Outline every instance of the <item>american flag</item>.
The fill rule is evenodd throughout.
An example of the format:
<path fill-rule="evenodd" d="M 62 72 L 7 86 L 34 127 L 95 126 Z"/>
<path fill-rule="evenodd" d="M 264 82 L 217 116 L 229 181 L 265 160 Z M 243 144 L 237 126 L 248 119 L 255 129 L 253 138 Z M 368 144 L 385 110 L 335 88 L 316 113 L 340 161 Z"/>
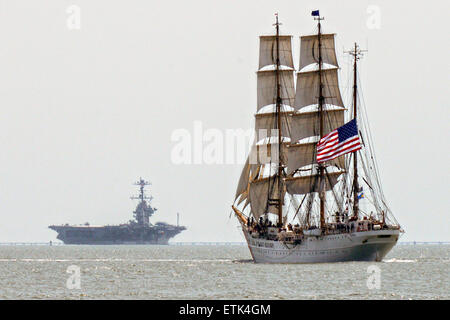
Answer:
<path fill-rule="evenodd" d="M 333 131 L 328 134 L 320 139 L 317 145 L 317 162 L 319 163 L 337 158 L 339 156 L 361 149 L 361 145 L 356 122 L 356 119 L 354 119 Z"/>

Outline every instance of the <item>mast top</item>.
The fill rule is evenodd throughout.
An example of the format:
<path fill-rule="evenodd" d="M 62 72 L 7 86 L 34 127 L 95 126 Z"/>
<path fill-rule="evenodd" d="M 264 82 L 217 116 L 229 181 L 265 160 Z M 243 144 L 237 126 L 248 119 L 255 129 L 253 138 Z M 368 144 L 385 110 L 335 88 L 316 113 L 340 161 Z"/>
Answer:
<path fill-rule="evenodd" d="M 318 20 L 319 21 L 318 23 L 320 24 L 320 21 L 325 19 L 325 18 L 320 16 L 320 12 L 319 10 L 315 10 L 311 12 L 311 14 L 314 18 L 314 20 Z"/>
<path fill-rule="evenodd" d="M 277 30 L 279 26 L 283 24 L 279 22 L 278 17 L 278 13 L 275 13 L 276 21 L 273 25 L 274 26 L 276 26 Z"/>
<path fill-rule="evenodd" d="M 140 177 L 139 181 L 135 182 L 134 185 L 138 185 L 142 187 L 149 185 L 151 185 L 151 183 L 147 181 L 146 181 Z"/>
<path fill-rule="evenodd" d="M 151 183 L 141 178 L 136 182 L 133 184 L 136 185 L 140 186 L 139 190 L 140 188 L 139 196 L 132 196 L 131 199 L 136 200 L 140 200 L 142 201 L 147 200 L 151 200 L 152 198 L 145 195 L 145 191 L 144 190 L 145 186 L 151 185 Z"/>
<path fill-rule="evenodd" d="M 356 61 L 357 61 L 362 57 L 364 56 L 364 52 L 368 52 L 368 50 L 364 50 L 360 49 L 359 45 L 355 42 L 354 44 L 354 48 L 351 50 L 345 51 L 343 52 L 353 56 Z"/>

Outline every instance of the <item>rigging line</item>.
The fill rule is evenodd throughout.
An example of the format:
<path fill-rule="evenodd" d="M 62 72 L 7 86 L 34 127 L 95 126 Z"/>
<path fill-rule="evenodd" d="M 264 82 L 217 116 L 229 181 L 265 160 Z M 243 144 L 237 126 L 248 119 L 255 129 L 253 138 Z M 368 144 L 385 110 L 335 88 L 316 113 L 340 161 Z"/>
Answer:
<path fill-rule="evenodd" d="M 287 129 L 287 133 L 289 136 L 290 138 L 291 134 L 290 125 L 288 120 L 289 114 L 288 112 L 284 112 L 286 113 L 281 119 L 285 121 L 286 129 Z M 293 108 L 292 105 L 293 103 L 294 105 L 294 98 L 287 97 L 286 99 L 288 100 L 288 106 Z M 285 92 L 287 93 L 287 85 L 286 87 L 285 79 L 281 78 L 282 89 L 283 88 L 285 88 Z M 293 78 L 293 74 L 291 74 L 292 76 Z M 293 70 L 292 73 L 294 72 Z M 282 101 L 283 103 L 283 98 Z"/>
<path fill-rule="evenodd" d="M 324 169 L 325 170 L 325 174 L 327 178 L 331 188 L 332 193 L 335 199 L 337 205 L 340 212 L 342 212 L 341 207 L 342 209 L 342 207 L 341 203 L 337 203 L 339 202 L 339 200 L 332 185 L 332 182 L 327 170 L 326 166 Z"/>
<path fill-rule="evenodd" d="M 331 86 L 330 83 L 331 81 L 327 76 L 325 71 L 322 75 L 322 80 L 323 88 L 329 87 L 328 88 L 330 89 L 328 90 L 331 94 L 331 89 L 330 91 Z M 338 98 L 336 97 L 331 97 L 333 96 L 328 97 L 324 96 L 324 100 L 329 99 L 331 99 L 332 105 L 338 105 L 333 103 L 335 101 L 333 100 Z M 339 91 L 339 88 L 338 89 Z"/>
<path fill-rule="evenodd" d="M 317 185 L 320 179 L 320 175 L 316 174 L 312 179 L 308 179 L 310 180 L 310 194 L 313 194 L 314 190 L 315 190 L 317 189 Z M 311 209 L 312 211 L 312 202 L 311 205 L 308 209 L 308 214 L 309 216 Z M 313 169 L 314 167 L 312 164 L 311 169 L 311 174 L 313 173 Z"/>
<path fill-rule="evenodd" d="M 328 112 L 326 111 L 322 113 L 324 113 L 325 117 L 324 117 L 327 121 L 327 122 L 331 131 L 333 129 L 332 116 L 337 123 L 338 118 L 337 113 L 333 112 Z M 333 188 L 332 190 L 333 196 L 334 198 L 339 211 L 342 211 L 341 207 L 342 207 L 340 200 L 337 196 Z M 323 83 L 325 88 L 326 87 L 331 88 L 330 81 L 332 81 L 326 77 L 328 76 L 324 75 L 323 79 L 324 79 Z M 331 99 L 331 105 L 337 105 L 337 96 L 335 97 L 326 97 L 326 99 Z M 325 172 L 329 181 L 331 186 L 331 180 L 329 176 L 327 171 L 325 169 Z M 328 133 L 324 132 L 324 135 Z M 331 92 L 330 88 L 328 91 Z M 340 91 L 338 86 L 338 91 Z M 335 165 L 338 167 L 340 166 Z"/>
<path fill-rule="evenodd" d="M 286 214 L 286 222 L 288 219 L 289 213 L 291 209 L 292 207 L 293 209 L 293 202 L 295 201 L 292 196 L 288 193 L 286 193 L 285 196 L 286 198 L 286 195 L 291 199 L 287 202 L 289 203 L 287 207 L 287 210 L 282 212 Z"/>
<path fill-rule="evenodd" d="M 303 197 L 302 201 L 301 202 L 296 211 L 296 212 L 291 221 L 293 221 L 297 215 L 300 209 L 308 194 L 305 194 Z"/>
<path fill-rule="evenodd" d="M 308 193 L 307 196 L 308 200 L 306 204 L 306 209 L 304 221 L 305 221 L 305 225 L 309 227 L 312 225 L 311 220 L 311 214 L 312 208 L 314 204 L 314 197 L 315 197 L 313 193 Z"/>
<path fill-rule="evenodd" d="M 370 152 L 373 159 L 374 169 L 376 177 L 377 183 L 379 183 L 380 190 L 382 194 L 380 195 L 384 198 L 383 190 L 382 192 L 381 185 L 381 178 L 379 175 L 379 170 L 378 165 L 374 151 L 374 144 L 371 132 L 371 129 L 368 121 L 368 117 L 365 100 L 364 99 L 363 90 L 361 89 L 360 88 L 362 101 L 364 119 L 366 123 L 365 122 L 367 133 L 368 133 L 369 147 Z M 360 79 L 360 77 L 357 78 Z"/>
<path fill-rule="evenodd" d="M 373 147 L 374 145 L 371 133 L 371 131 L 367 115 L 366 105 L 364 99 L 364 95 L 362 94 L 362 90 L 361 88 L 361 92 L 362 104 L 361 102 L 362 107 L 363 115 L 362 119 L 365 125 L 366 130 L 369 141 L 369 143 L 368 150 L 372 158 L 372 162 L 374 167 L 374 172 L 377 184 L 380 189 L 381 193 L 380 196 L 383 197 L 381 186 L 380 178 L 378 172 L 378 167 Z M 360 79 L 360 77 L 357 78 Z"/>
<path fill-rule="evenodd" d="M 371 188 L 370 187 L 370 191 L 374 200 L 374 206 L 377 211 L 381 211 L 382 210 L 380 205 L 379 204 L 377 200 L 377 192 L 375 189 Z M 363 169 L 366 176 L 369 181 L 371 181 L 370 177 L 370 173 L 365 162 L 360 163 L 362 164 Z"/>
<path fill-rule="evenodd" d="M 290 130 L 291 132 L 290 127 L 288 119 L 289 115 L 289 111 L 285 110 L 280 113 L 281 120 L 285 126 L 287 132 L 286 132 L 289 136 L 291 135 Z M 280 84 L 281 92 L 283 92 L 283 88 L 285 93 L 287 93 L 287 89 L 286 80 L 281 77 L 280 78 Z M 282 105 L 287 105 L 292 108 L 291 101 L 293 98 L 288 97 L 281 100 Z M 283 133 L 283 125 L 281 126 L 282 128 L 278 128 L 276 116 L 273 116 L 272 121 L 274 122 L 271 127 L 275 128 L 279 130 Z M 275 85 L 274 91 L 275 91 L 274 95 L 276 100 L 276 94 L 277 89 Z M 286 100 L 288 100 L 288 104 L 286 104 L 282 103 Z M 276 115 L 276 112 L 273 112 L 273 115 Z M 283 136 L 283 138 L 287 138 L 286 136 Z M 276 105 L 276 101 L 275 101 L 274 105 Z M 283 142 L 284 139 L 281 141 Z"/>
<path fill-rule="evenodd" d="M 361 177 L 370 189 L 373 189 L 371 185 L 369 183 L 364 177 L 365 176 L 361 176 Z"/>
<path fill-rule="evenodd" d="M 376 184 L 375 184 L 377 188 L 376 187 L 376 192 L 377 194 L 378 192 L 381 203 L 384 205 L 384 209 L 382 209 L 380 205 L 377 206 L 377 210 L 379 211 L 384 210 L 388 216 L 392 214 L 389 208 L 386 203 L 378 175 L 376 171 L 376 168 L 373 157 L 371 160 L 371 162 L 368 158 L 367 161 L 372 163 L 374 166 L 373 170 L 374 172 Z M 396 218 L 394 217 L 393 217 L 394 219 Z M 398 224 L 398 222 L 395 223 Z"/>

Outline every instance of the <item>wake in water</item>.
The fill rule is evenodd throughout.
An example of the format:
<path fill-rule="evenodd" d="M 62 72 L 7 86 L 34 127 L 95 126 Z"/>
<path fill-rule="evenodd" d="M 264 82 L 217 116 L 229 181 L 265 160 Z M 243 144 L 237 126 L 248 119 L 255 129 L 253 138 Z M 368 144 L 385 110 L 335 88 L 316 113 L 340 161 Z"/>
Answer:
<path fill-rule="evenodd" d="M 397 259 L 394 258 L 390 259 L 381 261 L 387 263 L 392 263 L 396 262 L 401 263 L 413 263 L 418 261 L 414 259 L 413 260 L 405 259 Z"/>
<path fill-rule="evenodd" d="M 232 260 L 233 263 L 253 263 L 255 262 L 251 259 L 242 259 L 238 260 Z"/>
<path fill-rule="evenodd" d="M 207 262 L 233 262 L 236 260 L 228 259 L 114 259 L 110 258 L 88 259 L 54 259 L 24 258 L 22 259 L 0 259 L 0 262 L 200 262 L 198 263 Z"/>

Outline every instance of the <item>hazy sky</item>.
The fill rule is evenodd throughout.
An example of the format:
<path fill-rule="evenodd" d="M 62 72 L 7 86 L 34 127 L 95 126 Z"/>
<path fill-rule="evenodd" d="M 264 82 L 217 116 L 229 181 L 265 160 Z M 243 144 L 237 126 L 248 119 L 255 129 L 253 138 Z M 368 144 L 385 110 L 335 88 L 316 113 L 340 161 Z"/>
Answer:
<path fill-rule="evenodd" d="M 342 69 L 341 80 L 345 80 L 347 64 L 342 52 L 356 41 L 369 50 L 360 64 L 362 85 L 385 193 L 394 214 L 406 231 L 403 241 L 449 241 L 449 137 L 449 8 L 448 1 L 230 1 L 104 1 L 70 1 L 0 0 L 0 236 L 0 242 L 56 240 L 56 234 L 47 225 L 68 223 L 114 224 L 129 221 L 136 203 L 128 198 L 138 190 L 131 184 L 141 176 L 152 182 L 151 191 L 158 211 L 152 220 L 176 223 L 176 213 L 180 211 L 180 222 L 189 228 L 176 237 L 174 241 L 243 241 L 236 219 L 228 217 L 242 165 L 174 165 L 171 159 L 171 151 L 175 144 L 170 138 L 174 130 L 184 128 L 193 133 L 194 121 L 200 120 L 204 129 L 251 129 L 256 104 L 256 73 L 258 62 L 258 35 L 272 32 L 275 11 L 279 13 L 283 33 L 294 34 L 294 60 L 298 66 L 298 35 L 312 33 L 316 26 L 309 12 L 317 8 L 325 18 L 323 25 L 325 32 L 337 32 L 337 47 Z M 70 29 L 76 22 L 72 5 L 80 9 L 80 29 Z"/>

